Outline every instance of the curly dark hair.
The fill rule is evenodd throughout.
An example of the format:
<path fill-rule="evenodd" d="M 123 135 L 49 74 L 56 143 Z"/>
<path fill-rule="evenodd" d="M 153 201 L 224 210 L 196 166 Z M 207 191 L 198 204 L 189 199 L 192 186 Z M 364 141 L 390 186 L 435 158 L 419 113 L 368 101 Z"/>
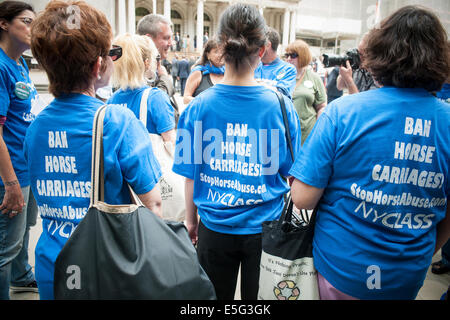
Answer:
<path fill-rule="evenodd" d="M 372 30 L 368 35 L 363 66 L 370 71 L 377 82 L 385 86 L 392 86 L 404 88 L 423 88 L 429 91 L 439 91 L 449 75 L 450 63 L 446 32 L 438 18 L 432 11 L 420 6 L 406 6 L 401 8 L 380 23 L 380 27 Z"/>

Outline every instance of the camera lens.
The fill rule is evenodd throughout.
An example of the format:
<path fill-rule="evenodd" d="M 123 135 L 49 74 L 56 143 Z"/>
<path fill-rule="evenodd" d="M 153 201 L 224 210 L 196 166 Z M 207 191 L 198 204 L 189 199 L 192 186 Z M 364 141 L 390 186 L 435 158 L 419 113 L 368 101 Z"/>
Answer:
<path fill-rule="evenodd" d="M 345 62 L 348 57 L 344 56 L 345 57 L 341 56 L 332 54 L 323 54 L 323 63 L 326 68 L 343 65 L 345 65 Z"/>

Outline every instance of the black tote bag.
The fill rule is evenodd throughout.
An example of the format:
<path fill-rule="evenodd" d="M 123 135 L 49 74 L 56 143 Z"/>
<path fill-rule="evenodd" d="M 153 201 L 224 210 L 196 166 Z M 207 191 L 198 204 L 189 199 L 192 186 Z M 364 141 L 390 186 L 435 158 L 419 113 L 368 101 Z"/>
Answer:
<path fill-rule="evenodd" d="M 292 198 L 288 197 L 279 220 L 262 222 L 262 248 L 258 297 L 259 300 L 319 300 L 317 272 L 314 266 L 312 251 L 312 245 L 317 208 L 313 212 L 310 219 L 306 210 L 300 210 L 301 216 L 294 217 Z M 286 137 L 291 156 L 294 161 L 294 155 L 283 97 L 277 92 L 286 129 Z"/>
<path fill-rule="evenodd" d="M 195 249 L 190 240 L 185 226 L 181 223 L 162 220 L 145 207 L 130 188 L 132 199 L 137 204 L 123 205 L 108 205 L 102 201 L 104 192 L 102 139 L 103 135 L 103 121 L 106 105 L 98 110 L 94 121 L 91 204 L 88 212 L 67 242 L 58 256 L 55 264 L 54 281 L 54 299 L 182 299 L 197 300 L 216 299 L 214 287 L 199 263 Z"/>

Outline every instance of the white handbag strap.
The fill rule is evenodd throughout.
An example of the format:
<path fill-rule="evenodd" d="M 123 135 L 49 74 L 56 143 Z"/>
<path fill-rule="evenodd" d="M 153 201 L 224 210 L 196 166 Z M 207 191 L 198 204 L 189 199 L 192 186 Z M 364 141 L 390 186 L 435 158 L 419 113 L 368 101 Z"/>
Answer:
<path fill-rule="evenodd" d="M 97 206 L 98 202 L 104 201 L 104 168 L 103 145 L 103 131 L 104 121 L 107 105 L 104 105 L 98 109 L 94 117 L 92 135 L 92 147 L 91 170 L 91 184 L 90 203 L 90 207 Z M 139 206 L 143 206 L 142 202 L 133 190 L 130 185 L 128 185 L 133 203 Z"/>
<path fill-rule="evenodd" d="M 146 88 L 148 89 L 145 89 L 141 98 L 140 104 L 140 108 L 139 119 L 144 125 L 146 128 L 147 126 L 147 116 L 148 100 L 149 94 L 151 90 L 151 88 Z"/>
<path fill-rule="evenodd" d="M 103 199 L 102 193 L 100 189 L 103 184 L 104 187 L 103 176 L 103 172 L 101 172 L 103 167 L 103 161 L 102 157 L 103 151 L 103 123 L 106 111 L 106 104 L 98 109 L 94 117 L 92 133 L 92 147 L 91 170 L 91 182 L 90 205 L 91 207 L 96 205 L 98 201 L 102 201 Z"/>

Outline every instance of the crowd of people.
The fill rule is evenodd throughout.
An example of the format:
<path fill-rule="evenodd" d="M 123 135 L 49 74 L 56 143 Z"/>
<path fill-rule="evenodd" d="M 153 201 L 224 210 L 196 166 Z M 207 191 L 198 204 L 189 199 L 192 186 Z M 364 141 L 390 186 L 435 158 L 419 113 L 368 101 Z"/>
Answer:
<path fill-rule="evenodd" d="M 450 192 L 450 116 L 448 84 L 450 80 L 450 50 L 446 32 L 436 15 L 426 8 L 412 5 L 400 8 L 363 37 L 358 49 L 362 64 L 356 71 L 348 64 L 335 67 L 324 85 L 324 78 L 310 68 L 313 58 L 306 42 L 297 40 L 289 44 L 282 59 L 276 54 L 281 39 L 278 31 L 268 27 L 256 6 L 237 3 L 229 6 L 220 17 L 217 34 L 205 39 L 202 57 L 192 65 L 182 53 L 169 64 L 164 63 L 175 43 L 170 21 L 158 14 L 149 14 L 139 21 L 136 34 L 113 35 L 110 24 L 103 13 L 83 1 L 76 1 L 82 17 L 79 29 L 67 25 L 69 4 L 64 1 L 51 1 L 39 15 L 25 2 L 8 0 L 0 4 L 0 299 L 9 299 L 9 290 L 38 291 L 41 299 L 53 299 L 53 276 L 56 257 L 90 207 L 92 136 L 93 120 L 97 110 L 106 103 L 103 143 L 105 203 L 118 205 L 131 203 L 128 185 L 154 214 L 163 218 L 160 185 L 162 171 L 148 134 L 159 134 L 165 143 L 175 145 L 172 171 L 185 178 L 185 224 L 201 265 L 213 284 L 219 300 L 233 299 L 240 269 L 242 300 L 257 300 L 261 250 L 262 222 L 279 219 L 288 191 L 297 209 L 318 209 L 314 235 L 313 252 L 321 299 L 415 299 L 423 283 L 433 255 L 442 247 L 442 261 L 433 264 L 433 273 L 449 272 L 450 210 L 448 204 Z M 49 78 L 49 91 L 56 98 L 39 113 L 35 112 L 39 98 L 22 55 L 29 48 Z M 39 212 L 44 228 L 35 249 L 35 275 L 28 263 L 28 234 Z M 368 278 L 374 266 L 381 272 L 381 285 L 368 286 Z M 174 96 L 178 81 L 186 108 L 180 115 Z M 112 95 L 103 100 L 98 97 L 98 89 L 112 85 Z M 280 101 L 284 102 L 287 117 L 284 122 Z M 143 104 L 147 106 L 146 115 L 139 113 Z M 139 119 L 146 117 L 146 126 Z M 289 143 L 295 156 L 291 157 Z"/>

